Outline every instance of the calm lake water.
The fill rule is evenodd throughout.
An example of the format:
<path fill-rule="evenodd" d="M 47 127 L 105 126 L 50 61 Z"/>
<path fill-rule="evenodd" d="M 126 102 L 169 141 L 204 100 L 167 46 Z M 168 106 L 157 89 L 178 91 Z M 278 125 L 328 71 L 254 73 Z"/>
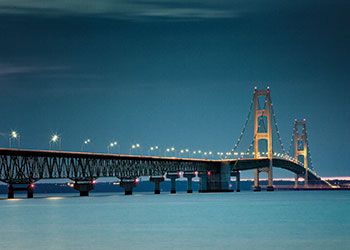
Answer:
<path fill-rule="evenodd" d="M 0 249 L 194 249 L 350 249 L 350 191 L 288 191 L 254 193 L 249 191 L 240 193 L 190 194 L 181 193 L 174 195 L 167 194 L 155 195 L 144 193 L 127 196 L 109 193 L 96 193 L 89 197 L 77 197 L 72 194 L 59 197 L 39 197 L 31 199 L 0 200 L 1 225 L 0 230 Z"/>

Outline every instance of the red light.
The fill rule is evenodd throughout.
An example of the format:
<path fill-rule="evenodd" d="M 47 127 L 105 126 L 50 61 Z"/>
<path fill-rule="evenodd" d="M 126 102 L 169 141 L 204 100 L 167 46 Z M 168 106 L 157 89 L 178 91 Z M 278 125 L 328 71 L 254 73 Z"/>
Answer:
<path fill-rule="evenodd" d="M 92 180 L 92 184 L 95 185 L 96 184 L 96 180 Z"/>
<path fill-rule="evenodd" d="M 32 190 L 35 186 L 35 184 L 33 183 L 32 184 L 31 182 L 30 187 Z"/>
<path fill-rule="evenodd" d="M 198 171 L 195 171 L 194 174 L 197 175 L 198 175 Z"/>
<path fill-rule="evenodd" d="M 136 178 L 134 181 L 135 184 L 139 183 L 139 178 Z"/>
<path fill-rule="evenodd" d="M 211 174 L 211 172 L 209 171 L 207 171 L 207 175 L 210 176 Z"/>

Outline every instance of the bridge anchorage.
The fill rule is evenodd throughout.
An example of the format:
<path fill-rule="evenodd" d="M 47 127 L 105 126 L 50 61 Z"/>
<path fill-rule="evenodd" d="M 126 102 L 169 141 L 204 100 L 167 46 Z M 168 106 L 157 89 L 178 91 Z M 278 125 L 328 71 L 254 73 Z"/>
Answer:
<path fill-rule="evenodd" d="M 240 192 L 240 176 L 242 171 L 254 170 L 254 191 L 260 191 L 260 173 L 267 172 L 267 191 L 273 191 L 273 169 L 277 167 L 292 171 L 296 176 L 295 187 L 299 187 L 298 178 L 304 178 L 304 186 L 308 187 L 312 183 L 323 183 L 321 179 L 312 169 L 312 164 L 311 160 L 305 120 L 296 120 L 294 124 L 293 136 L 294 146 L 294 154 L 292 158 L 284 149 L 277 125 L 269 88 L 262 90 L 255 89 L 247 119 L 240 136 L 234 147 L 232 154 L 228 152 L 225 157 L 217 160 L 208 159 L 129 155 L 58 151 L 48 150 L 31 150 L 0 148 L 0 181 L 8 183 L 8 198 L 14 198 L 15 191 L 27 191 L 27 198 L 33 198 L 34 183 L 42 179 L 55 179 L 60 178 L 69 179 L 73 181 L 69 186 L 80 192 L 80 196 L 88 196 L 90 191 L 93 190 L 96 180 L 100 177 L 110 177 L 119 180 L 120 187 L 124 188 L 125 195 L 131 195 L 134 188 L 138 183 L 140 177 L 145 176 L 150 177 L 150 181 L 154 183 L 154 193 L 159 195 L 162 182 L 167 178 L 171 180 L 171 193 L 176 193 L 176 180 L 180 177 L 187 178 L 187 193 L 193 193 L 193 178 L 197 177 L 199 181 L 199 192 L 231 192 L 230 183 L 231 176 L 236 178 L 236 191 Z M 253 140 L 247 151 L 240 154 L 236 151 L 245 133 L 250 116 L 254 111 L 254 123 Z M 277 137 L 283 152 L 279 153 L 273 151 L 273 121 L 275 124 Z M 264 98 L 262 108 L 259 102 L 259 98 Z M 265 152 L 262 151 L 262 142 L 265 142 Z M 325 185 L 331 186 L 326 181 Z"/>

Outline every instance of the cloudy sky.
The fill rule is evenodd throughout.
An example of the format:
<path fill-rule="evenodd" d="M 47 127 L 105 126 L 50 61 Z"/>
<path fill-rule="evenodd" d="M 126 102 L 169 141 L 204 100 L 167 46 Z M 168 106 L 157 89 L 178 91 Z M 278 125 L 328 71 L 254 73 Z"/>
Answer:
<path fill-rule="evenodd" d="M 248 112 L 254 86 L 261 88 L 270 86 L 278 123 L 284 144 L 288 149 L 294 118 L 306 118 L 308 122 L 309 138 L 314 166 L 321 175 L 350 175 L 350 170 L 348 162 L 350 134 L 348 130 L 350 120 L 349 81 L 350 7 L 348 1 L 256 1 L 252 0 L 224 1 L 83 1 L 26 1 L 2 0 L 0 4 L 0 87 L 0 117 L 0 146 L 8 147 L 8 132 L 14 128 L 21 133 L 22 146 L 28 148 L 47 149 L 50 134 L 57 132 L 62 136 L 62 147 L 66 150 L 79 150 L 84 139 L 91 138 L 93 142 L 89 150 L 105 152 L 110 141 L 119 140 L 122 152 L 128 152 L 131 144 L 140 143 L 144 149 L 153 145 L 199 150 L 226 151 L 232 148 L 241 131 Z M 251 140 L 251 128 L 242 140 L 242 151 Z M 276 174 L 290 177 L 289 173 L 282 172 Z M 279 151 L 276 135 L 275 151 Z"/>

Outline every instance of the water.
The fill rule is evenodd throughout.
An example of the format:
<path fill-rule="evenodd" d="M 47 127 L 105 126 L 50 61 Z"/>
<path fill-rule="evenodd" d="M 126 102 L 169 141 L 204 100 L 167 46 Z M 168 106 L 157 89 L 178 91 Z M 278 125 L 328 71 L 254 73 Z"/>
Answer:
<path fill-rule="evenodd" d="M 350 191 L 335 191 L 281 192 L 265 192 L 257 193 L 251 192 L 211 194 L 162 194 L 158 196 L 144 193 L 131 196 L 107 193 L 84 197 L 67 196 L 29 199 L 0 200 L 1 225 L 0 230 L 0 249 L 194 249 L 349 249 L 350 240 Z"/>

